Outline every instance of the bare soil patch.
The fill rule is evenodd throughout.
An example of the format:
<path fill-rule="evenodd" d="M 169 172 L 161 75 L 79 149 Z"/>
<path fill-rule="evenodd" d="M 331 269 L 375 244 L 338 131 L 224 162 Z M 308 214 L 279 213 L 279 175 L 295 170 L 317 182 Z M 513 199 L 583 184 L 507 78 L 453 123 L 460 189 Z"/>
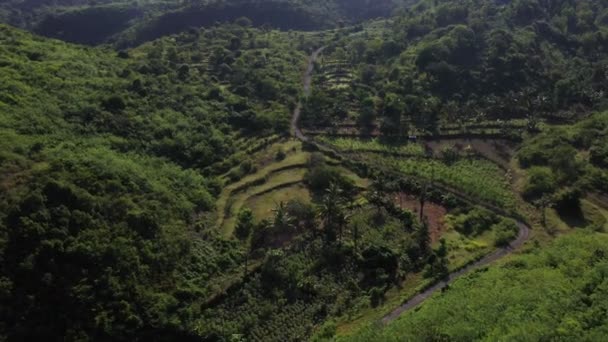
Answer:
<path fill-rule="evenodd" d="M 448 212 L 446 208 L 438 204 L 426 201 L 424 208 L 423 217 L 427 220 L 432 243 L 438 242 L 442 235 L 446 231 L 445 222 L 445 217 Z M 415 213 L 419 218 L 420 212 L 420 202 L 418 197 L 405 193 L 399 193 L 394 195 L 394 200 L 397 206 L 401 207 L 403 209 L 407 209 Z"/>

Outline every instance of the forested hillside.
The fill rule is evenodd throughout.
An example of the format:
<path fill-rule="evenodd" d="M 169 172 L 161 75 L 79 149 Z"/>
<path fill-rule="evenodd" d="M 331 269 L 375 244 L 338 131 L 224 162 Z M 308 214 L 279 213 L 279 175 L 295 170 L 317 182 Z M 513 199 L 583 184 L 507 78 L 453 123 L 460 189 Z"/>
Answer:
<path fill-rule="evenodd" d="M 287 130 L 290 108 L 299 94 L 299 77 L 304 57 L 287 34 L 259 31 L 235 25 L 204 31 L 196 30 L 121 53 L 74 46 L 40 38 L 6 26 L 0 26 L 0 144 L 0 254 L 1 266 L 0 317 L 2 334 L 12 340 L 48 339 L 52 337 L 128 340 L 150 336 L 173 339 L 193 333 L 187 327 L 197 309 L 189 304 L 210 294 L 211 280 L 241 259 L 233 244 L 208 234 L 205 221 L 200 216 L 211 209 L 222 184 L 214 178 L 240 160 L 236 143 L 240 132 L 260 137 Z"/>
<path fill-rule="evenodd" d="M 385 136 L 403 136 L 409 133 L 440 134 L 456 131 L 467 133 L 502 129 L 505 134 L 517 134 L 522 131 L 510 129 L 525 126 L 535 129 L 540 122 L 564 122 L 573 120 L 591 110 L 606 107 L 606 93 L 608 86 L 608 5 L 602 1 L 545 1 L 525 0 L 505 2 L 469 0 L 465 1 L 423 1 L 384 25 L 371 25 L 359 34 L 348 37 L 326 51 L 319 67 L 324 70 L 319 79 L 325 89 L 319 88 L 308 103 L 308 115 L 303 116 L 313 127 L 340 127 L 340 123 L 355 123 L 362 132 L 378 130 Z"/>
<path fill-rule="evenodd" d="M 0 341 L 276 341 L 595 340 L 605 335 L 605 244 L 608 219 L 608 5 L 604 0 L 382 0 L 80 1 L 10 0 L 0 3 L 0 44 Z"/>
<path fill-rule="evenodd" d="M 141 2 L 118 0 L 114 1 L 106 0 L 92 3 L 88 1 L 28 1 L 8 0 L 0 4 L 0 21 L 16 26 L 33 30 L 39 34 L 77 43 L 96 44 L 111 42 L 123 46 L 132 46 L 169 34 L 173 34 L 185 31 L 191 27 L 209 27 L 221 22 L 231 22 L 246 15 L 257 26 L 264 26 L 286 30 L 316 30 L 330 28 L 371 18 L 388 16 L 396 9 L 413 2 L 409 0 L 385 0 L 381 1 L 359 0 L 334 0 L 330 1 L 308 0 L 275 0 L 261 1 L 257 0 L 195 1 L 172 1 L 156 0 Z"/>

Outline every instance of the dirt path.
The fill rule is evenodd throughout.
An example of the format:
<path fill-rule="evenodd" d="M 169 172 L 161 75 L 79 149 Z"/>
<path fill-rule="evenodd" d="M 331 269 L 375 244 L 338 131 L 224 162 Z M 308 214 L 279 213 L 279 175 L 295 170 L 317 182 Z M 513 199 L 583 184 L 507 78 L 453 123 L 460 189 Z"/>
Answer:
<path fill-rule="evenodd" d="M 498 249 L 498 250 L 486 256 L 478 261 L 450 274 L 447 279 L 438 283 L 426 290 L 420 293 L 406 302 L 382 319 L 383 323 L 387 324 L 399 317 L 404 312 L 414 308 L 420 304 L 436 292 L 444 288 L 461 276 L 469 273 L 473 270 L 490 264 L 510 254 L 516 249 L 522 246 L 527 240 L 529 236 L 530 228 L 522 222 L 518 222 L 519 232 L 517 238 L 507 247 Z"/>
<path fill-rule="evenodd" d="M 441 290 L 461 276 L 469 273 L 475 269 L 488 265 L 510 254 L 515 250 L 523 246 L 529 237 L 530 227 L 522 221 L 516 220 L 519 230 L 517 238 L 513 241 L 507 247 L 501 248 L 477 261 L 459 270 L 449 274 L 447 279 L 436 284 L 415 296 L 387 315 L 382 319 L 382 323 L 389 323 L 397 318 L 403 313 L 418 306 L 436 292 Z M 330 149 L 335 152 L 332 148 L 319 143 L 305 136 L 302 132 L 298 125 L 301 114 L 302 103 L 300 101 L 294 110 L 291 125 L 291 129 L 294 136 L 298 139 L 304 142 L 312 143 L 321 149 Z M 308 66 L 303 78 L 304 96 L 308 96 L 310 92 L 314 67 L 314 63 L 325 47 L 321 47 L 312 53 L 308 61 Z M 485 203 L 475 203 L 501 215 L 505 214 L 498 209 Z M 443 189 L 458 197 L 463 197 L 456 191 L 450 191 Z M 462 199 L 468 201 L 467 197 Z"/>
<path fill-rule="evenodd" d="M 319 55 L 326 47 L 321 47 L 313 52 L 309 58 L 307 67 L 305 72 L 303 76 L 303 81 L 304 97 L 308 97 L 310 93 L 312 81 L 312 77 L 314 70 L 314 64 L 317 59 Z M 302 132 L 298 124 L 300 119 L 302 107 L 302 103 L 303 102 L 299 101 L 293 113 L 291 123 L 291 130 L 293 135 L 298 139 L 304 142 L 308 142 L 308 139 Z"/>

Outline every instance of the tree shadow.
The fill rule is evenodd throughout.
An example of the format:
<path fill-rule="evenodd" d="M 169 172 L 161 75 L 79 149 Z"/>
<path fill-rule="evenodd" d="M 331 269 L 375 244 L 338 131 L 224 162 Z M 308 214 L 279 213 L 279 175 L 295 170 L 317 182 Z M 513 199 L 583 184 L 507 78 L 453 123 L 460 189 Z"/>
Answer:
<path fill-rule="evenodd" d="M 569 226 L 573 228 L 581 228 L 586 227 L 591 223 L 585 219 L 583 212 L 580 206 L 576 206 L 578 207 L 573 207 L 559 210 L 557 211 L 559 218 Z"/>

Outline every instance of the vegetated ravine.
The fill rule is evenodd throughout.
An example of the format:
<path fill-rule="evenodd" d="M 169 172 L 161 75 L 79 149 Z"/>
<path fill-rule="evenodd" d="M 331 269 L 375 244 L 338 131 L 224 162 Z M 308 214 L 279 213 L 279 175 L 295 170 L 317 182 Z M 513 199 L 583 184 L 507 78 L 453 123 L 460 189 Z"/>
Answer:
<path fill-rule="evenodd" d="M 470 264 L 465 267 L 451 273 L 443 280 L 437 283 L 411 298 L 387 315 L 383 317 L 382 323 L 386 324 L 398 318 L 401 314 L 418 306 L 433 294 L 443 289 L 460 277 L 480 267 L 486 266 L 510 254 L 514 251 L 523 246 L 529 237 L 530 227 L 524 222 L 517 218 L 513 218 L 517 222 L 518 230 L 518 236 L 509 245 L 498 249 L 492 253 Z M 302 105 L 301 100 L 294 109 L 291 124 L 291 129 L 294 136 L 301 141 L 307 143 L 312 144 L 321 149 L 330 149 L 335 152 L 337 152 L 332 148 L 316 141 L 312 138 L 306 136 L 302 131 L 299 126 Z M 305 97 L 309 95 L 312 85 L 312 77 L 314 70 L 314 63 L 318 57 L 326 47 L 321 47 L 313 52 L 309 58 L 306 70 L 303 76 L 303 89 Z M 482 206 L 500 215 L 504 215 L 495 208 L 480 202 L 476 205 Z M 463 197 L 461 195 L 452 191 L 452 195 L 459 197 Z"/>

